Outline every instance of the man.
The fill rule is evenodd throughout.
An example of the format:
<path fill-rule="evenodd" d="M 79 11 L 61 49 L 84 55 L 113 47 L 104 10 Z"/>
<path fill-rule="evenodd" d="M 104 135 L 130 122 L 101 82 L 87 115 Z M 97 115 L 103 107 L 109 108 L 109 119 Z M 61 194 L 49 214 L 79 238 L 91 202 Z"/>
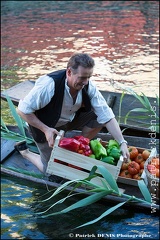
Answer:
<path fill-rule="evenodd" d="M 108 130 L 114 139 L 116 139 L 120 145 L 124 159 L 129 159 L 129 154 L 127 144 L 123 137 L 122 133 L 113 112 L 106 102 L 94 83 L 90 79 L 92 75 L 95 64 L 93 58 L 87 54 L 83 53 L 77 53 L 72 55 L 68 62 L 66 70 L 62 70 L 50 73 L 50 74 L 42 76 L 37 80 L 34 87 L 24 99 L 20 100 L 17 111 L 20 116 L 28 123 L 33 137 L 41 155 L 39 155 L 32 153 L 28 150 L 25 143 L 18 143 L 16 147 L 22 155 L 38 167 L 41 172 L 46 173 L 47 164 L 49 160 L 54 143 L 55 136 L 58 135 L 61 129 L 65 131 L 82 128 L 82 135 L 91 139 L 105 126 Z"/>

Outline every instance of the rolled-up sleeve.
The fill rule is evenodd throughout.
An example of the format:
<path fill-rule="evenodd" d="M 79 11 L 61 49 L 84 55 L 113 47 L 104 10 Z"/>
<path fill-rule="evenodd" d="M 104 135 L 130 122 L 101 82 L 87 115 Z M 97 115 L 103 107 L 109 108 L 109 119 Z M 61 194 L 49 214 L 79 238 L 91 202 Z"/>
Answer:
<path fill-rule="evenodd" d="M 103 124 L 109 121 L 113 118 L 115 117 L 115 116 L 112 110 L 108 105 L 106 101 L 102 95 L 93 82 L 90 82 L 89 86 L 88 93 L 90 97 L 91 103 L 93 110 L 97 116 L 97 119 L 98 123 Z"/>
<path fill-rule="evenodd" d="M 42 76 L 35 82 L 35 85 L 29 93 L 24 98 L 19 101 L 18 108 L 21 111 L 25 114 L 30 114 L 35 112 L 35 111 L 44 107 L 49 103 L 54 94 L 55 84 L 52 78 L 51 78 L 46 75 Z"/>

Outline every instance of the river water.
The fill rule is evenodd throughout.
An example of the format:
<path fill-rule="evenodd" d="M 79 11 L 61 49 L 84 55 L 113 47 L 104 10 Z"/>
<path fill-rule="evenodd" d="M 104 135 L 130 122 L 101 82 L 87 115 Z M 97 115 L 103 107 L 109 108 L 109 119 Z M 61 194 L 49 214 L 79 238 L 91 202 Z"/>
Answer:
<path fill-rule="evenodd" d="M 15 70 L 17 75 L 16 81 L 23 81 L 27 79 L 35 80 L 39 76 L 58 69 L 66 67 L 67 61 L 71 54 L 77 51 L 90 53 L 94 58 L 96 63 L 93 78 L 100 90 L 120 91 L 119 85 L 131 87 L 138 93 L 142 92 L 148 96 L 154 96 L 159 93 L 159 79 L 158 75 L 159 71 L 159 1 L 59 1 L 2 1 L 2 15 L 1 19 L 2 45 L 2 65 L 3 75 L 2 82 L 4 87 L 8 86 L 6 81 L 12 77 L 13 70 Z M 118 84 L 117 90 L 113 86 L 114 83 Z"/>
<path fill-rule="evenodd" d="M 100 90 L 121 91 L 121 86 L 133 88 L 138 93 L 142 92 L 148 96 L 155 97 L 159 92 L 159 41 L 159 1 L 1 1 L 1 64 L 2 74 L 1 81 L 2 90 L 14 85 L 15 83 L 29 79 L 34 80 L 41 75 L 61 68 L 65 68 L 68 59 L 73 52 L 86 52 L 90 54 L 94 57 L 96 63 L 93 78 Z M 42 208 L 38 203 L 38 199 L 46 193 L 47 189 L 42 189 L 38 186 L 21 182 L 15 179 L 2 176 L 1 183 L 1 239 L 133 239 L 159 239 L 159 220 L 157 216 L 136 212 L 132 209 L 129 210 L 119 209 L 95 224 L 78 230 L 73 230 L 73 228 L 97 217 L 110 206 L 99 203 L 93 205 L 70 213 L 48 219 L 39 219 L 34 213 Z"/>

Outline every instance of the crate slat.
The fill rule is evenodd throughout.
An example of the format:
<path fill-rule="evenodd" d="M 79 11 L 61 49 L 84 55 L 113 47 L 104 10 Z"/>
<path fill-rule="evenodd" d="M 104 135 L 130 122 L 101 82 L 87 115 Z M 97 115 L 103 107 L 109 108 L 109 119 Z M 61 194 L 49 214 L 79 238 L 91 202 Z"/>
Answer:
<path fill-rule="evenodd" d="M 70 180 L 81 179 L 81 180 L 88 177 L 89 175 L 89 173 L 76 169 L 75 169 L 71 167 L 60 164 L 56 162 L 51 163 L 53 164 L 49 163 L 49 168 L 48 173 L 57 175 L 58 176 L 65 178 Z M 103 185 L 101 181 L 101 178 L 100 177 L 96 177 L 96 178 L 91 180 L 91 182 L 102 186 Z"/>
<path fill-rule="evenodd" d="M 52 162 L 49 162 L 49 166 L 48 171 L 49 174 L 53 174 L 66 179 L 73 180 L 78 179 L 82 179 L 80 180 L 87 178 L 89 175 L 90 174 L 83 171 L 76 169 L 75 169 L 71 167 L 60 164 L 56 162 L 50 163 Z M 100 177 L 97 177 L 92 179 L 91 178 L 90 182 L 98 185 L 99 186 L 103 186 L 102 180 L 103 182 L 104 180 L 104 179 Z M 126 192 L 125 191 L 125 189 L 119 188 L 120 193 Z"/>

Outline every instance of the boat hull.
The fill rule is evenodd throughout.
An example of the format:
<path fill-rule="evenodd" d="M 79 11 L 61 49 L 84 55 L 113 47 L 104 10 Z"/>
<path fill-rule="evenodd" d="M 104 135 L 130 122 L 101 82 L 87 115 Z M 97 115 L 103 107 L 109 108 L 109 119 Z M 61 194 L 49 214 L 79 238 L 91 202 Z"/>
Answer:
<path fill-rule="evenodd" d="M 38 169 L 31 163 L 20 155 L 20 153 L 15 150 L 14 147 L 15 142 L 10 140 L 1 139 L 2 144 L 1 145 L 1 172 L 2 176 L 5 176 L 13 178 L 13 180 L 18 179 L 23 183 L 27 182 L 31 182 L 38 186 L 46 188 L 56 188 L 62 185 L 67 179 L 60 179 L 63 181 L 56 182 L 53 177 L 52 181 L 50 181 L 40 173 Z M 129 201 L 129 202 L 125 204 L 124 208 L 130 208 L 130 207 L 134 208 L 139 211 L 145 212 L 151 214 L 158 214 L 159 210 L 159 203 L 155 204 L 155 199 L 153 199 L 153 203 L 145 203 Z M 124 190 L 125 194 L 133 195 L 139 198 L 144 199 L 140 191 L 137 186 L 133 186 L 116 181 L 119 188 Z M 125 200 L 124 198 L 111 195 L 107 195 L 102 201 L 108 204 L 114 204 L 122 202 Z M 137 145 L 137 142 L 141 142 L 141 145 L 146 146 L 147 144 L 146 137 L 145 139 L 141 138 L 126 137 L 127 141 L 131 142 L 133 145 Z M 96 137 L 100 137 L 104 140 L 108 140 L 112 137 L 104 133 L 99 135 Z M 79 188 L 74 191 L 86 194 L 83 188 Z M 73 132 L 69 132 L 64 136 L 69 137 L 73 136 Z M 71 191 L 71 187 L 66 190 Z M 15 129 L 15 125 L 13 128 Z M 74 133 L 75 135 L 75 130 Z"/>

